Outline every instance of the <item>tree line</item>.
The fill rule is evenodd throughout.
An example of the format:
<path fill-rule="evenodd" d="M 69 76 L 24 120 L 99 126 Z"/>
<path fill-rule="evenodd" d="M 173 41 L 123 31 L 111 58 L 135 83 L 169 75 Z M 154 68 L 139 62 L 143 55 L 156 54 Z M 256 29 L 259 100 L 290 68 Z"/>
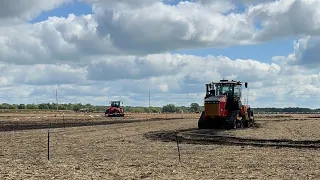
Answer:
<path fill-rule="evenodd" d="M 90 104 L 84 104 L 78 103 L 74 104 L 70 103 L 64 104 L 49 103 L 31 104 L 14 104 L 2 103 L 0 105 L 0 109 L 17 110 L 22 110 L 26 111 L 31 110 L 45 110 L 43 111 L 52 110 L 60 110 L 80 112 L 82 111 L 89 112 L 104 112 L 108 106 L 98 106 Z M 194 113 L 198 113 L 204 110 L 204 107 L 199 105 L 198 103 L 192 103 L 188 106 L 177 106 L 173 104 L 168 104 L 161 107 L 154 107 L 132 106 L 123 106 L 124 112 L 141 113 Z M 289 107 L 281 108 L 267 107 L 265 108 L 252 108 L 255 112 L 259 112 L 263 113 L 268 112 L 272 113 L 273 112 L 284 112 L 295 113 L 299 112 L 306 113 L 320 112 L 320 108 L 318 109 L 303 108 L 297 107 Z"/>
<path fill-rule="evenodd" d="M 0 104 L 0 109 L 28 111 L 39 110 L 43 111 L 52 110 L 62 110 L 66 111 L 85 112 L 103 112 L 110 106 L 98 106 L 90 104 L 84 104 L 78 103 L 74 104 L 70 103 L 64 104 L 51 103 L 29 104 L 13 104 L 4 103 Z M 191 103 L 189 107 L 185 106 L 176 106 L 173 104 L 168 104 L 162 107 L 154 107 L 132 106 L 122 106 L 125 112 L 140 113 L 162 113 L 160 112 L 176 113 L 187 112 L 185 113 L 192 112 L 199 112 L 203 110 L 203 107 L 196 103 Z"/>

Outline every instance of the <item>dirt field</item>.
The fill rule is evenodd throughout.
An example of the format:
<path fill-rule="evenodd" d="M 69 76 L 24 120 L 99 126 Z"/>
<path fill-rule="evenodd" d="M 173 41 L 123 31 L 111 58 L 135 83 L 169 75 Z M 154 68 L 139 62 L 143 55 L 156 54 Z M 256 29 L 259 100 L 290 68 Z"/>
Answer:
<path fill-rule="evenodd" d="M 98 114 L 70 114 L 66 115 L 44 114 L 0 114 L 0 179 L 320 179 L 320 118 L 315 118 L 315 115 L 272 115 L 261 115 L 256 117 L 257 127 L 248 129 L 234 130 L 196 130 L 199 114 L 174 114 L 169 115 L 149 114 L 130 115 L 123 118 L 106 118 Z M 175 130 L 180 143 L 181 162 L 180 164 L 174 134 Z M 50 129 L 50 160 L 48 160 L 48 152 L 47 145 L 49 127 Z"/>

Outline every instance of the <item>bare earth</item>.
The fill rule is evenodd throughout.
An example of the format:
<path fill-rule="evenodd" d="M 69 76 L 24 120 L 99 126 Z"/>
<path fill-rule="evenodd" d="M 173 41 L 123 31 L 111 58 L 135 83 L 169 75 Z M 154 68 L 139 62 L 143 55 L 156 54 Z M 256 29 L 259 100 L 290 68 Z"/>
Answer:
<path fill-rule="evenodd" d="M 320 148 L 304 148 L 276 146 L 275 147 L 231 144 L 220 144 L 216 142 L 202 144 L 198 139 L 196 143 L 187 143 L 182 140 L 179 144 L 181 155 L 181 164 L 179 161 L 176 142 L 164 139 L 149 139 L 147 134 L 154 131 L 160 132 L 180 130 L 195 131 L 199 114 L 178 114 L 170 115 L 148 114 L 130 115 L 124 118 L 107 118 L 97 114 L 64 115 L 44 114 L 0 114 L 0 179 L 300 179 L 320 179 Z M 318 147 L 320 142 L 320 118 L 312 118 L 308 115 L 282 116 L 277 115 L 269 116 L 260 115 L 255 118 L 259 126 L 255 128 L 236 130 L 220 130 L 200 131 L 208 134 L 215 133 L 221 136 L 230 136 L 239 138 L 262 139 L 282 139 L 298 141 L 309 141 Z M 48 154 L 47 144 L 49 127 L 50 129 L 50 160 L 46 159 Z M 41 125 L 42 129 L 35 129 Z M 177 137 L 182 137 L 182 131 L 180 135 Z"/>

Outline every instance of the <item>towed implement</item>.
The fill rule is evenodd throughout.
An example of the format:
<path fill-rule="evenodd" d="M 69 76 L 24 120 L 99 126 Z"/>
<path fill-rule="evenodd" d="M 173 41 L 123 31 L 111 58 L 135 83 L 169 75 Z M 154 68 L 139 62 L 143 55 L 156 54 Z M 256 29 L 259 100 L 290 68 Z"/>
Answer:
<path fill-rule="evenodd" d="M 198 129 L 209 129 L 222 127 L 230 129 L 240 128 L 244 128 L 252 126 L 254 122 L 254 114 L 252 110 L 249 105 L 243 105 L 241 100 L 242 96 L 242 82 L 238 81 L 221 80 L 218 82 L 213 82 L 206 85 L 206 95 L 204 99 L 204 110 L 201 115 L 198 122 Z M 245 81 L 245 88 L 247 88 L 248 83 Z"/>
<path fill-rule="evenodd" d="M 111 101 L 110 104 L 111 104 L 110 107 L 107 108 L 105 112 L 105 116 L 112 117 L 122 117 L 124 116 L 124 112 L 122 107 L 121 106 L 121 101 Z M 123 105 L 123 102 L 122 103 Z"/>

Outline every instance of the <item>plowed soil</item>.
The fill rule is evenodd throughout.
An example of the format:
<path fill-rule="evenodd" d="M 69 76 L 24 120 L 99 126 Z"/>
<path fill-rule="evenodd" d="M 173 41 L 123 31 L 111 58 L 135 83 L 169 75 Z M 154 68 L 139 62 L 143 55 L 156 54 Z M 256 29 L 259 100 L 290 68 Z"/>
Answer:
<path fill-rule="evenodd" d="M 123 118 L 105 118 L 97 114 L 58 116 L 32 115 L 3 115 L 0 126 L 0 179 L 320 179 L 320 152 L 318 148 L 320 139 L 320 119 L 303 115 L 292 117 L 261 116 L 256 118 L 257 127 L 238 130 L 196 130 L 198 114 L 186 115 L 133 115 Z M 178 137 L 181 160 L 179 163 L 176 139 Z M 48 129 L 50 133 L 50 155 L 48 161 Z"/>

